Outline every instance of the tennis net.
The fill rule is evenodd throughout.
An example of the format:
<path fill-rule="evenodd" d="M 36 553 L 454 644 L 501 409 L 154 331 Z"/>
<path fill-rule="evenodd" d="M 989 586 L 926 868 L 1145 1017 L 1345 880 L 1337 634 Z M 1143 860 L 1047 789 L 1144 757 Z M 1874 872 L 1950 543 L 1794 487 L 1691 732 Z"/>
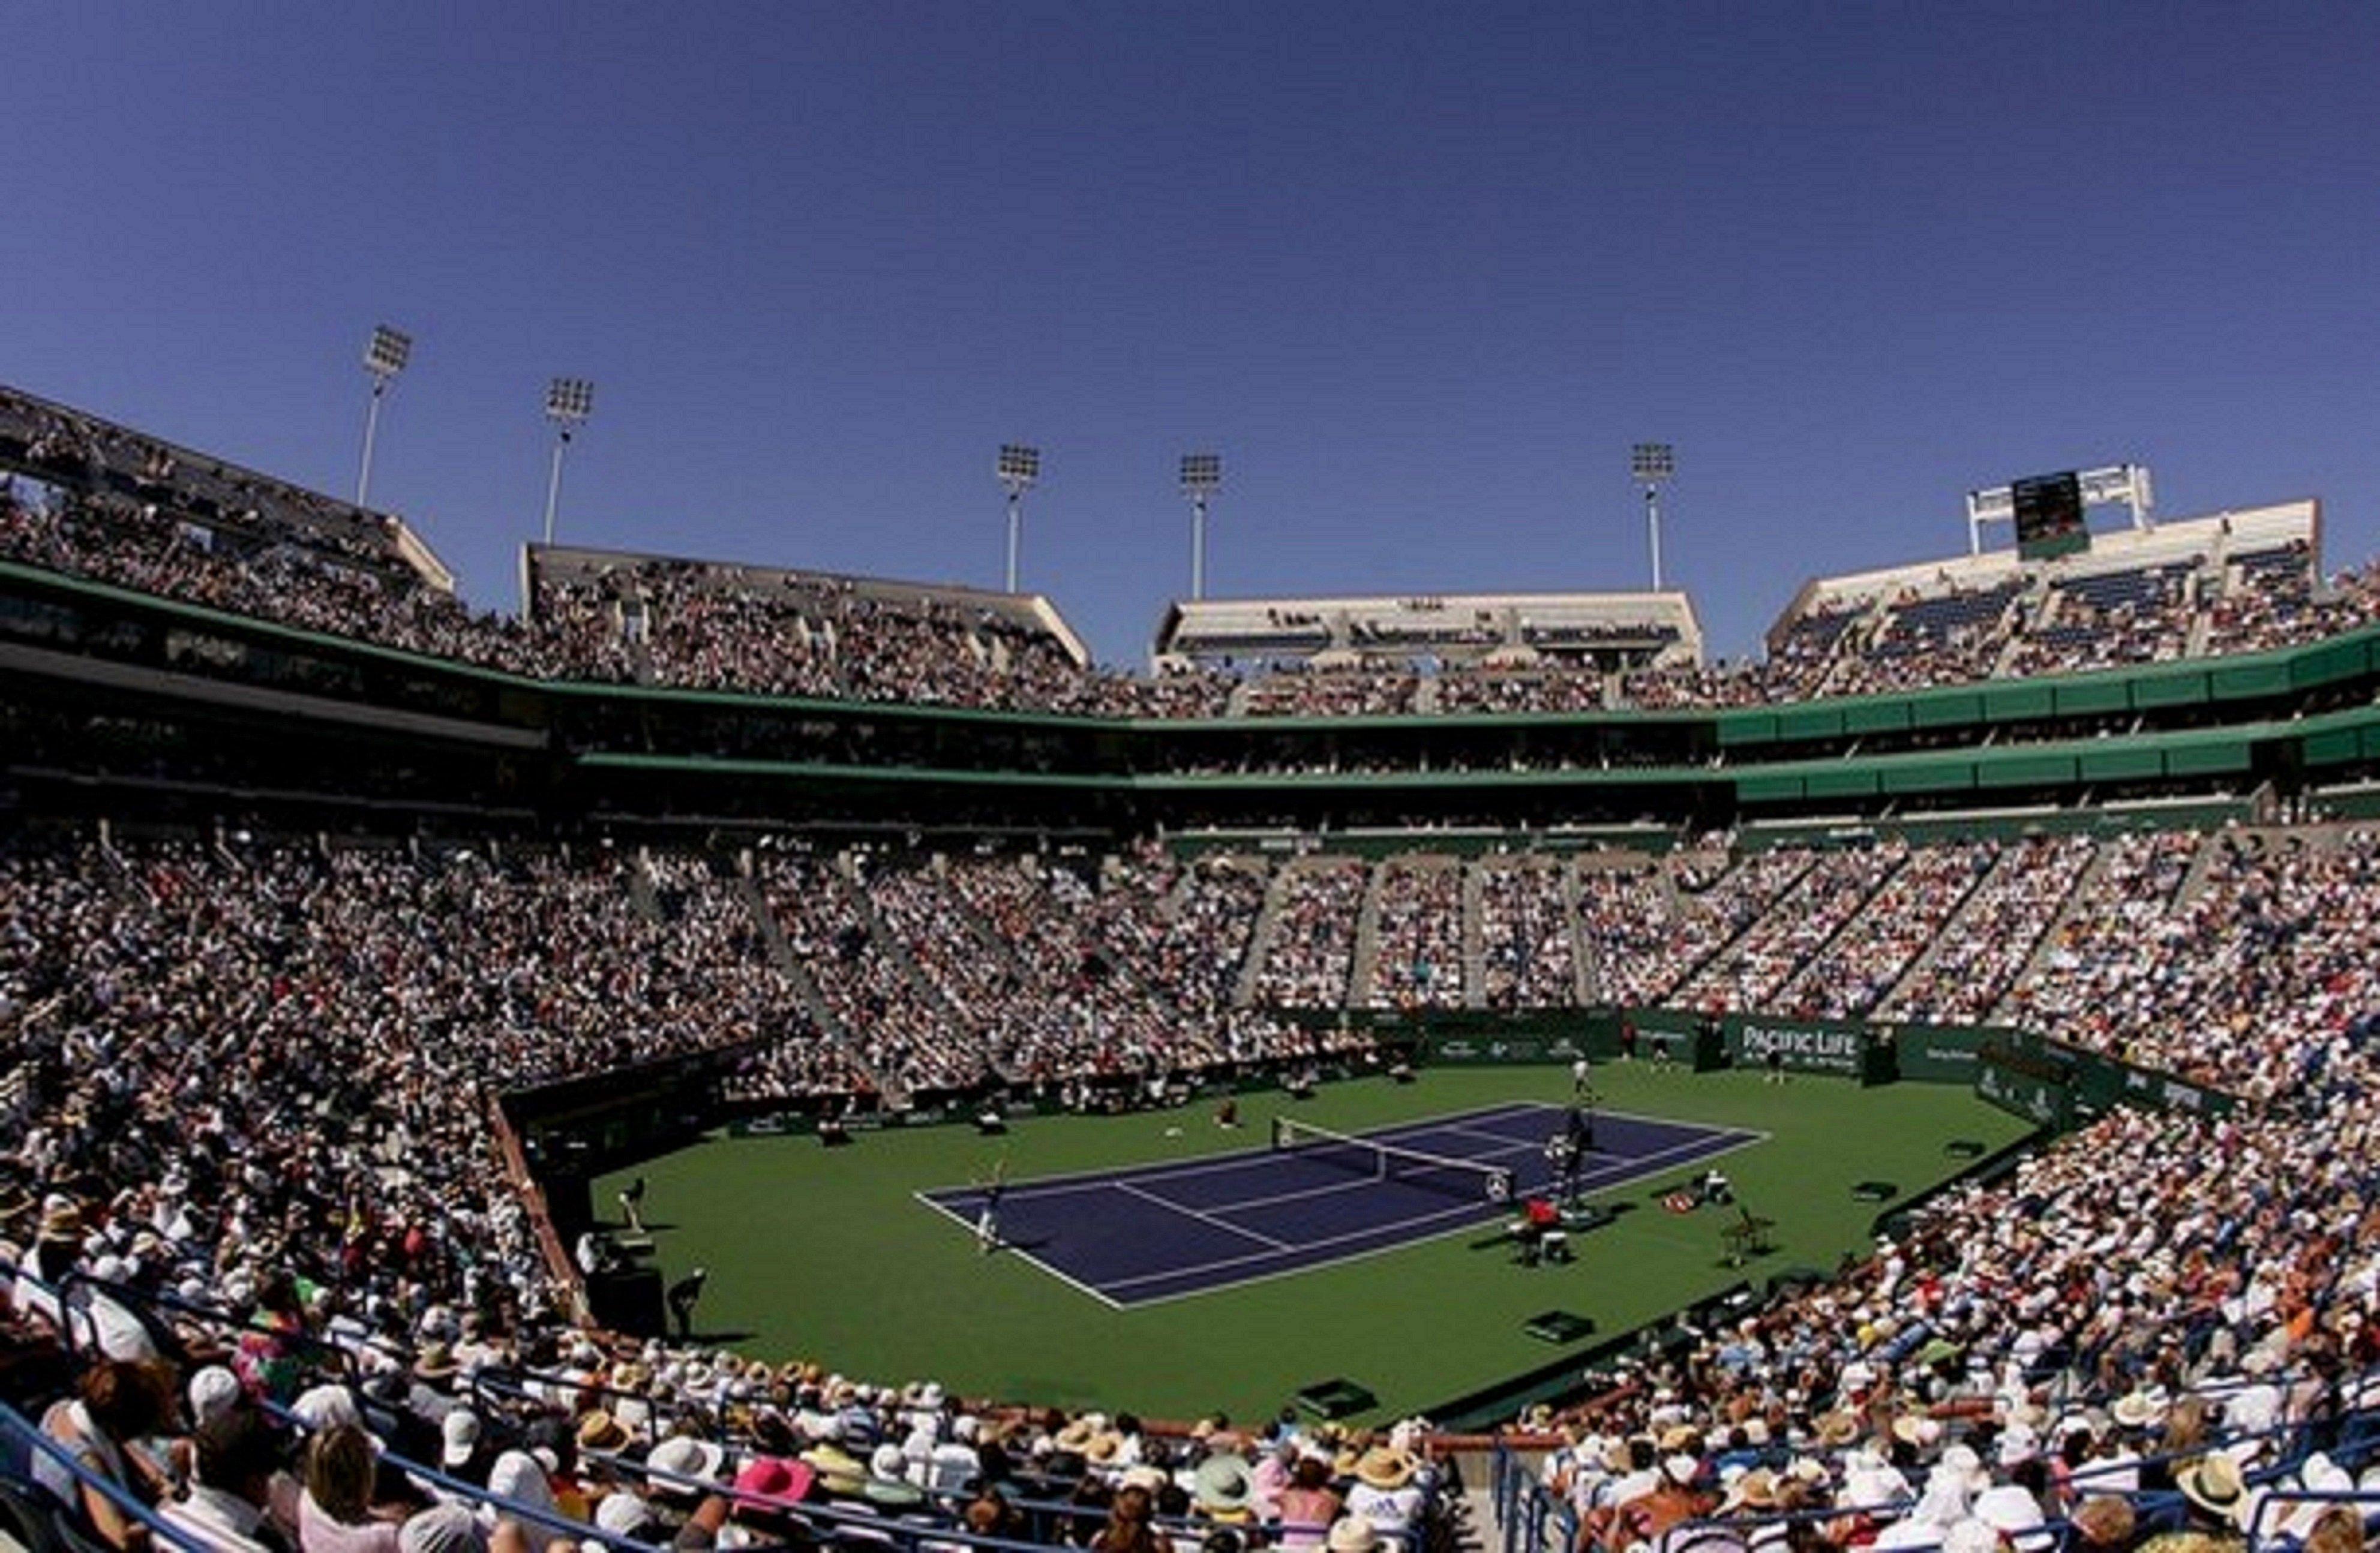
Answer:
<path fill-rule="evenodd" d="M 1500 1203 L 1511 1200 L 1514 1190 L 1514 1173 L 1508 1168 L 1433 1154 L 1333 1131 L 1290 1117 L 1273 1118 L 1272 1149 L 1369 1177 Z"/>

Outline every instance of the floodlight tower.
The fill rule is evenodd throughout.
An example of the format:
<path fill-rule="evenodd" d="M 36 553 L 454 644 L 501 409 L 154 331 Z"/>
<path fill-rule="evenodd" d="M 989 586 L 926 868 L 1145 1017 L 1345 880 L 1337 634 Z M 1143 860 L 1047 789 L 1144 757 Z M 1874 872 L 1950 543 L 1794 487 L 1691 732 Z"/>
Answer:
<path fill-rule="evenodd" d="M 994 472 L 1007 494 L 1007 518 L 1005 590 L 1012 595 L 1018 591 L 1018 571 L 1021 531 L 1021 505 L 1023 494 L 1038 481 L 1041 455 L 1037 447 L 1011 443 L 1000 446 Z"/>
<path fill-rule="evenodd" d="M 1208 500 L 1220 484 L 1220 462 L 1219 454 L 1186 454 L 1180 461 L 1180 488 L 1191 502 L 1193 515 L 1191 597 L 1195 601 L 1203 599 L 1205 586 L 1206 534 Z"/>
<path fill-rule="evenodd" d="M 1660 591 L 1662 581 L 1658 494 L 1659 486 L 1674 475 L 1674 451 L 1671 443 L 1640 443 L 1632 447 L 1631 467 L 1633 478 L 1644 488 L 1650 550 L 1652 588 Z"/>
<path fill-rule="evenodd" d="M 558 434 L 552 455 L 543 528 L 543 543 L 550 548 L 552 542 L 564 455 L 573 440 L 574 429 L 591 417 L 592 383 L 587 380 L 557 378 L 551 381 L 545 405 L 545 417 L 555 425 Z"/>
<path fill-rule="evenodd" d="M 366 507 L 381 403 L 389 384 L 407 366 L 412 344 L 411 336 L 385 325 L 375 325 L 362 362 L 372 382 L 368 409 L 356 502 L 358 507 Z"/>

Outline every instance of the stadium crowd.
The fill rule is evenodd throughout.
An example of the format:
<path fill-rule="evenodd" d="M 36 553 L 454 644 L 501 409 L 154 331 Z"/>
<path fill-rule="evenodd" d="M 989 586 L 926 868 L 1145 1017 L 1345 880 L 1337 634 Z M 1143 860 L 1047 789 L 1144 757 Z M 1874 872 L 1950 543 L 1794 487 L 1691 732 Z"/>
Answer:
<path fill-rule="evenodd" d="M 1459 864 L 1420 860 L 1384 866 L 1377 888 L 1377 944 L 1370 988 L 1365 1001 L 1372 1007 L 1460 1006 L 1464 1001 L 1463 868 Z"/>
<path fill-rule="evenodd" d="M 2042 983 L 2025 1003 L 2030 1014 L 2081 1044 L 2258 1098 L 2278 1098 L 2316 1078 L 2338 1055 L 2340 1033 L 2362 1028 L 2375 1012 L 2371 978 L 2380 939 L 2369 909 L 2380 873 L 2380 833 L 2358 829 L 2309 846 L 2297 838 L 2223 837 L 2213 843 L 2196 893 L 2145 924 L 2145 939 L 2123 943 L 2098 933 L 2060 945 Z"/>
<path fill-rule="evenodd" d="M 1606 1000 L 1626 1006 L 1665 1001 L 1703 962 L 1764 917 L 1810 866 L 1806 855 L 1781 849 L 1744 857 L 1736 866 L 1708 877 L 1698 875 L 1690 865 L 1665 875 L 1658 869 L 1581 870 L 1579 906 L 1581 930 L 1600 972 L 1599 985 Z"/>
<path fill-rule="evenodd" d="M 1487 865 L 1174 858 L 1155 847 L 1099 861 L 761 853 L 748 880 L 721 860 L 577 847 L 471 848 L 19 835 L 0 850 L 0 1386 L 73 1461 L 157 1508 L 173 1532 L 235 1553 L 533 1553 L 604 1538 L 692 1548 L 996 1536 L 1131 1553 L 1439 1546 L 1447 1473 L 1413 1421 L 1372 1436 L 1211 1420 L 1179 1437 L 1114 1415 L 966 1404 L 926 1380 L 895 1388 L 697 1346 L 590 1334 L 514 1182 L 493 1096 L 666 1055 L 721 1053 L 739 1100 L 891 1097 L 1007 1082 L 1066 1088 L 1360 1047 L 1360 1032 L 1310 1033 L 1278 1011 L 1464 1001 L 1472 924 L 1491 1007 L 1609 1002 L 2010 1023 L 2236 1094 L 2220 1118 L 2118 1110 L 1990 1182 L 1950 1191 L 1857 1261 L 1695 1328 L 1563 1416 L 1545 1479 L 1579 1514 L 1581 1553 L 1942 1547 L 1951 1553 L 2209 1553 L 2238 1547 L 2271 1469 L 2311 1489 L 2380 1488 L 2349 1413 L 2380 1400 L 2355 1375 L 2380 1361 L 2380 1102 L 2370 1044 L 2380 1012 L 2380 832 L 2317 828 L 1773 850 L 1666 860 L 1504 858 Z M 2046 572 L 1807 612 L 1739 669 L 1365 670 L 1143 678 L 1091 671 L 1013 610 L 920 589 L 655 562 L 607 576 L 543 578 L 529 621 L 474 613 L 420 578 L 385 519 L 0 392 L 0 438 L 37 478 L 0 485 L 0 558 L 241 614 L 527 674 L 940 705 L 1166 717 L 1750 705 L 2289 646 L 2380 619 L 2380 573 L 2319 582 L 2302 548 L 2071 580 Z M 99 1547 L 154 1546 L 117 1504 L 14 1453 Z M 2271 1544 L 2348 1553 L 2364 1528 L 2319 1505 L 2289 1509 Z M 1368 899 L 1376 954 L 1367 986 L 1353 984 Z"/>
<path fill-rule="evenodd" d="M 1414 712 L 1421 680 L 1405 667 L 1310 669 L 1286 665 L 1249 682 L 1239 709 L 1245 715 L 1290 717 L 1394 715 Z"/>
<path fill-rule="evenodd" d="M 525 618 L 473 612 L 429 583 L 399 551 L 389 521 L 256 476 L 209 480 L 154 443 L 103 423 L 17 406 L 17 460 L 30 474 L 0 481 L 0 558 L 284 624 L 532 676 L 978 709 L 1139 718 L 1308 717 L 1744 707 L 1827 696 L 1897 691 L 2295 645 L 2380 620 L 2380 575 L 2371 566 L 2320 582 L 2303 545 L 2076 577 L 2052 571 L 1808 609 L 1775 633 L 1767 658 L 1729 666 L 1630 667 L 1624 656 L 1444 669 L 1426 675 L 1395 660 L 1319 670 L 1283 662 L 1241 669 L 1174 665 L 1153 676 L 1081 666 L 1045 624 L 1019 602 L 910 585 L 655 559 L 581 570 L 532 567 L 533 601 Z M 9 404 L 0 404 L 0 442 L 10 430 Z"/>
<path fill-rule="evenodd" d="M 1319 859 L 1294 866 L 1285 871 L 1277 905 L 1273 908 L 1273 932 L 1257 970 L 1256 1000 L 1274 1006 L 1318 1008 L 1341 1007 L 1347 1000 L 1357 933 L 1358 909 L 1366 892 L 1369 870 L 1358 861 Z"/>
<path fill-rule="evenodd" d="M 1177 865 L 1149 852 L 1111 859 L 1090 879 L 1066 866 L 1020 856 L 836 860 L 780 855 L 762 859 L 759 882 L 821 1025 L 841 1035 L 888 1092 L 969 1091 L 991 1083 L 1054 1086 L 1082 1105 L 1111 1082 L 1156 1080 L 1221 1065 L 1312 1057 L 1347 1044 L 1342 1036 L 1317 1037 L 1258 1008 L 1236 1005 L 1241 964 L 1265 899 L 1265 872 L 1236 861 Z"/>
<path fill-rule="evenodd" d="M 1358 1553 L 1451 1548 L 1459 1504 L 1419 1420 L 1369 1432 L 1300 1426 L 1288 1414 L 1253 1430 L 1217 1417 L 1162 1435 L 1132 1414 L 971 1406 L 932 1381 L 872 1385 L 797 1360 L 776 1365 L 689 1344 L 613 1339 L 546 1324 L 509 1325 L 435 1304 L 419 1312 L 418 1341 L 400 1342 L 359 1317 L 346 1289 L 277 1282 L 263 1292 L 275 1324 L 242 1324 L 232 1307 L 172 1292 L 215 1284 L 193 1223 L 115 1209 L 94 1219 L 54 1195 L 30 1246 L 16 1247 L 0 1330 L 19 1356 L 70 1340 L 84 1351 L 79 1381 L 41 1412 L 41 1433 L 59 1458 L 33 1455 L 29 1474 L 87 1545 L 140 1553 L 172 1545 L 221 1553 L 530 1553 L 539 1548 L 964 1547 L 1022 1543 L 1115 1553 L 1216 1552 L 1268 1546 Z M 91 1485 L 97 1482 L 153 1512 L 158 1533 Z"/>
<path fill-rule="evenodd" d="M 1880 845 L 1817 853 L 1797 880 L 1786 909 L 1770 912 L 1716 956 L 1679 989 L 1678 998 L 1691 1005 L 1709 1011 L 1771 1008 L 1785 989 L 1854 917 L 1906 858 L 1906 848 L 1894 842 Z"/>
<path fill-rule="evenodd" d="M 2029 838 L 2002 852 L 2000 863 L 1976 884 L 1973 902 L 1957 919 L 1957 931 L 1942 938 L 1931 959 L 1912 970 L 1876 1012 L 1884 1018 L 1936 1023 L 1977 1023 L 1988 1016 L 2013 986 L 2099 849 L 2088 837 Z M 2116 850 L 2131 843 L 2119 840 Z"/>
<path fill-rule="evenodd" d="M 2024 1163 L 2004 1183 L 1955 1189 L 1852 1269 L 1743 1314 L 1703 1324 L 1589 1405 L 1555 1420 L 1564 1445 L 1546 1460 L 1546 1480 L 1581 1516 L 1581 1545 L 1616 1553 L 1632 1547 L 2012 1549 L 2241 1548 L 2252 1525 L 2266 1547 L 2309 1546 L 2333 1506 L 2281 1500 L 2260 1521 L 2265 1493 L 2374 1490 L 2380 1469 L 2347 1470 L 2371 1445 L 2340 1427 L 2349 1410 L 2378 1401 L 2358 1375 L 2380 1360 L 2380 1261 L 2366 1235 L 2375 1147 L 2370 1074 L 2360 1054 L 2275 1114 L 2220 1122 L 2121 1109 Z M 2324 1545 L 2362 1547 L 2361 1509 L 2349 1508 Z"/>
<path fill-rule="evenodd" d="M 1488 1008 L 1560 1007 L 1576 1003 L 1580 988 L 1572 907 L 1563 893 L 1563 865 L 1544 866 L 1515 858 L 1506 866 L 1488 865 L 1481 869 L 1480 901 L 1484 984 L 1481 1000 Z"/>
<path fill-rule="evenodd" d="M 898 1390 L 670 1345 L 613 1345 L 576 1333 L 496 1155 L 486 1103 L 492 1091 L 678 1049 L 771 1041 L 813 1053 L 798 1083 L 849 1082 L 839 1041 L 779 1013 L 791 1000 L 735 882 L 689 859 L 253 845 L 23 841 L 0 860 L 0 1004 L 21 1055 L 20 1127 L 5 1161 L 18 1268 L 11 1341 L 65 1316 L 112 1354 L 47 1423 L 104 1467 L 140 1437 L 188 1438 L 155 1486 L 183 1521 L 251 1540 L 276 1512 L 268 1462 L 299 1462 L 280 1504 L 290 1546 L 308 1546 L 302 1489 L 348 1527 L 365 1522 L 329 1463 L 263 1450 L 260 1401 L 292 1402 L 314 1432 L 366 1418 L 392 1449 L 522 1504 L 625 1536 L 674 1540 L 689 1525 L 783 1535 L 783 1505 L 747 1516 L 734 1489 L 910 1513 L 937 1485 L 953 1526 L 983 1481 L 1029 1481 L 1111 1517 L 1134 1465 L 1160 1518 L 1188 1514 L 1202 1537 L 1327 1453 L 1343 1519 L 1363 1482 L 1399 1495 L 1428 1471 L 1417 1436 L 1338 1450 L 1308 1435 L 1133 1443 L 1124 1421 L 966 1412 L 920 1383 Z M 2222 1119 L 2118 1110 L 1993 1183 L 1954 1190 L 1856 1268 L 1700 1330 L 1572 1416 L 1549 1478 L 1583 1514 L 1586 1545 L 1618 1553 L 1683 1521 L 1810 1510 L 1828 1546 L 1921 1547 L 1990 1532 L 2021 1548 L 2048 1521 L 2134 1518 L 2107 1546 L 2129 1549 L 2179 1516 L 2245 1524 L 2249 1474 L 2310 1441 L 2341 1449 L 2342 1377 L 2380 1358 L 2380 1264 L 2368 1224 L 2380 1129 L 2367 1037 L 2380 995 L 2370 903 L 2380 889 L 2380 833 L 2355 829 L 1757 855 L 1670 871 L 1685 901 L 1766 901 L 1765 919 L 1830 921 L 1853 890 L 1998 978 L 2027 939 L 2048 951 L 2014 999 L 2046 1033 L 2235 1088 L 2246 1109 Z M 1250 911 L 1245 866 L 1138 855 L 1087 875 L 1035 859 L 951 858 L 943 903 L 1003 925 L 1035 976 L 1112 952 L 1111 978 L 1154 988 L 1168 932 L 1145 921 L 1118 935 L 1117 882 L 1182 916 L 1205 891 Z M 164 1295 L 259 1317 L 257 1331 L 217 1335 L 226 1376 L 177 1375 L 171 1392 L 129 1369 L 177 1345 L 126 1311 Z M 831 898 L 862 876 L 780 856 L 760 881 L 791 939 L 788 897 Z M 1364 869 L 1305 867 L 1291 903 L 1324 900 L 1349 939 Z M 303 1385 L 303 1359 L 317 1340 L 346 1350 L 363 1379 L 344 1403 Z M 437 1512 L 442 1486 L 389 1479 L 389 1526 Z M 506 1508 L 440 1536 L 552 1538 Z M 1870 956 L 1840 935 L 1806 963 L 1853 985 Z M 503 1401 L 468 1384 L 522 1365 L 553 1375 Z M 1526 865 L 1490 873 L 1558 903 L 1559 872 Z M 1602 878 L 1648 888 L 1651 875 L 1579 869 L 1582 903 Z M 57 1292 L 75 1269 L 128 1292 Z M 2055 879 L 2086 909 L 2057 926 Z M 799 956 L 807 966 L 842 955 L 832 937 Z M 1019 934 L 1025 915 L 1067 924 Z M 2327 1459 L 2296 1470 L 2335 1483 Z M 1758 985 L 1791 985 L 1767 960 Z"/>
<path fill-rule="evenodd" d="M 1767 1012 L 1810 1017 L 1865 1016 L 1888 995 L 1965 904 L 1973 888 L 1992 870 L 2000 852 L 1996 843 L 1943 843 L 1914 849 L 1888 875 L 1882 887 L 1814 953 L 1806 956 L 1791 981 L 1760 1005 Z"/>

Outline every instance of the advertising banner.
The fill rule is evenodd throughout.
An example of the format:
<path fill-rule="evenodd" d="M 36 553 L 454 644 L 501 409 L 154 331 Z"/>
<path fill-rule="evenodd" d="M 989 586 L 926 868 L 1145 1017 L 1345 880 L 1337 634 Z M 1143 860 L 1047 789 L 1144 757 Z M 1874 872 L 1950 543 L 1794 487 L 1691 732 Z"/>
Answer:
<path fill-rule="evenodd" d="M 2022 1072 L 1987 1058 L 1980 1066 L 1975 1083 L 1975 1094 L 1991 1104 L 2038 1125 L 2062 1131 L 2073 1126 L 2074 1110 L 2071 1086 L 2039 1073 Z"/>

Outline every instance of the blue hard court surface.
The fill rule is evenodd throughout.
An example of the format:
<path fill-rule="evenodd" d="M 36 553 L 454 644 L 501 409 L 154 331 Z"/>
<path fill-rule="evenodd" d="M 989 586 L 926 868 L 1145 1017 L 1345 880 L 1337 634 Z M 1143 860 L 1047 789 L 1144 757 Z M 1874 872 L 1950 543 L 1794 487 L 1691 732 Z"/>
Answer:
<path fill-rule="evenodd" d="M 1479 1178 L 1465 1171 L 1385 1181 L 1332 1152 L 1259 1148 L 1172 1163 L 1014 1182 L 1006 1185 L 997 1220 L 1003 1254 L 1021 1256 L 1089 1294 L 1119 1308 L 1200 1293 L 1401 1246 L 1507 1216 L 1511 1209 L 1489 1199 Z M 1510 1170 L 1521 1195 L 1551 1184 L 1545 1144 L 1565 1122 L 1562 1106 L 1517 1102 L 1373 1130 L 1358 1136 L 1404 1149 Z M 1585 1194 L 1686 1167 L 1761 1139 L 1760 1134 L 1598 1110 L 1579 1187 Z M 979 1186 L 920 1192 L 920 1199 L 973 1230 L 984 1197 Z"/>

